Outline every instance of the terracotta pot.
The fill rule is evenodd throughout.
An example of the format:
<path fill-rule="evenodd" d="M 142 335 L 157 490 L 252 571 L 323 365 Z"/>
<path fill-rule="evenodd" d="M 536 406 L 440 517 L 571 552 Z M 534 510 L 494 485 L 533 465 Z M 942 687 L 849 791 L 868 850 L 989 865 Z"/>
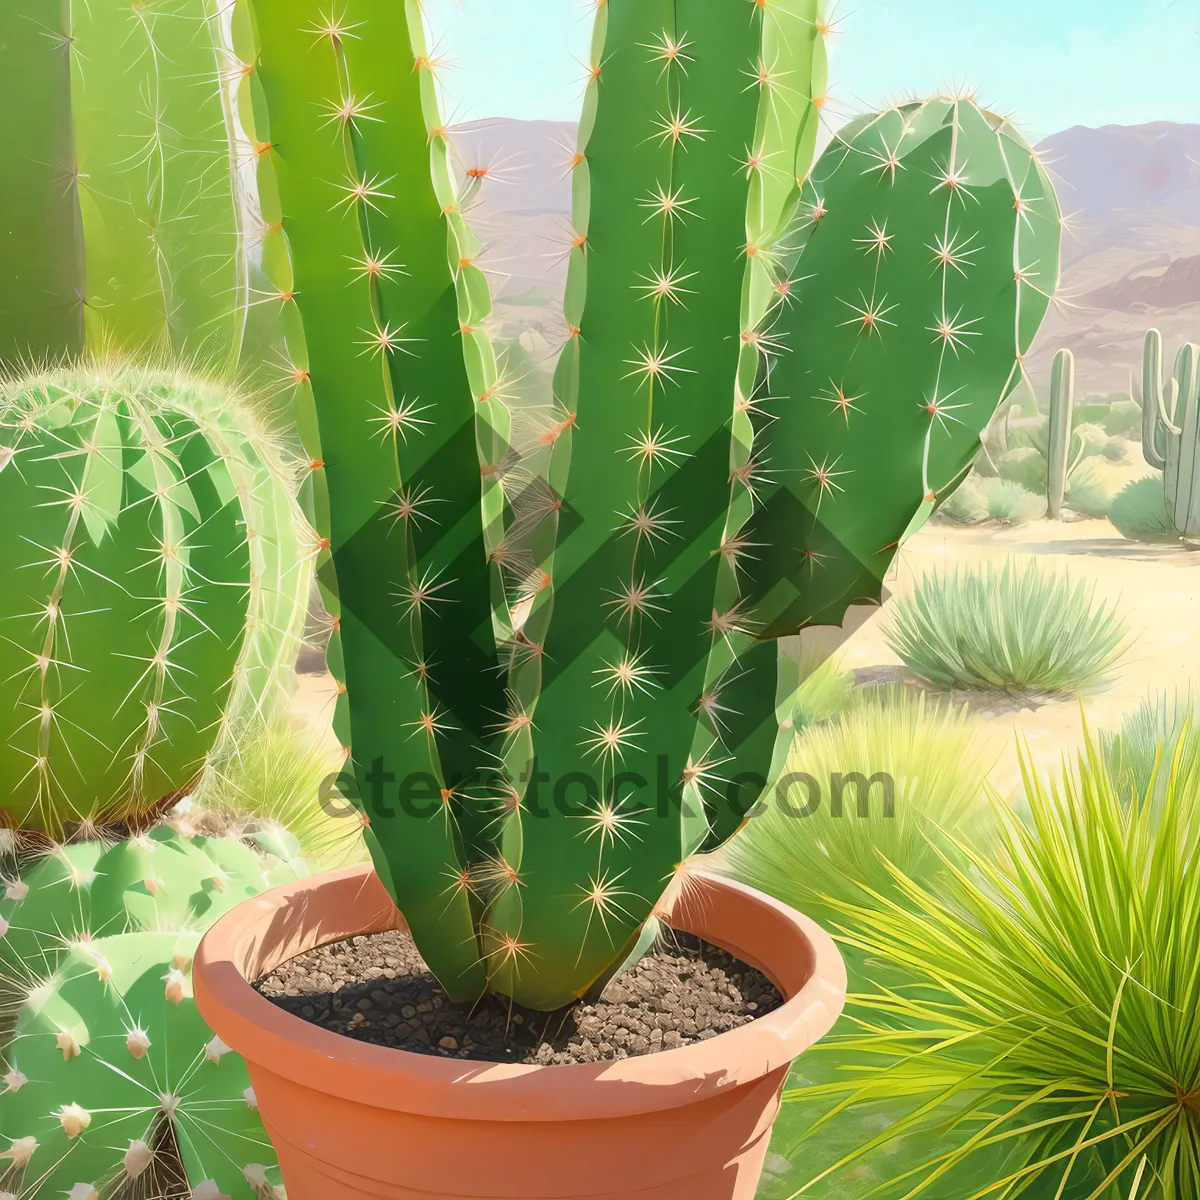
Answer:
<path fill-rule="evenodd" d="M 423 1055 L 364 1044 L 318 1028 L 283 1012 L 255 992 L 248 983 L 304 950 L 351 936 L 400 926 L 403 922 L 371 868 L 356 867 L 287 886 L 240 905 L 216 924 L 203 940 L 194 963 L 194 988 L 200 1010 L 215 1033 L 246 1058 L 261 1114 L 278 1153 L 289 1200 L 428 1200 L 471 1197 L 475 1200 L 750 1200 L 756 1189 L 790 1061 L 828 1031 L 843 1007 L 847 976 L 830 936 L 807 918 L 750 888 L 701 874 L 671 910 L 670 923 L 727 948 L 771 978 L 788 1000 L 780 1010 L 702 1043 L 617 1062 L 560 1066 L 493 1064 Z"/>

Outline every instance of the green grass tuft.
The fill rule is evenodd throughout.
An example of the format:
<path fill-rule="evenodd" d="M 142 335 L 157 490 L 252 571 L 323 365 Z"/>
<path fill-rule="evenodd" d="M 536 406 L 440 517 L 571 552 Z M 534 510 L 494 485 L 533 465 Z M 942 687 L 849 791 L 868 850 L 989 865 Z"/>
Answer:
<path fill-rule="evenodd" d="M 1009 561 L 1001 570 L 992 565 L 924 575 L 912 593 L 896 601 L 884 632 L 890 646 L 908 667 L 939 688 L 1041 694 L 1074 693 L 1097 685 L 1128 647 L 1128 625 L 1113 603 L 1095 601 L 1094 588 L 1058 573 L 1046 572 L 1034 559 L 1022 564 Z"/>
<path fill-rule="evenodd" d="M 1010 480 L 995 479 L 985 481 L 983 485 L 984 498 L 988 518 L 1012 525 L 1025 524 L 1046 516 L 1047 502 L 1044 494 L 1037 494 Z"/>
<path fill-rule="evenodd" d="M 1132 540 L 1169 543 L 1179 541 L 1179 534 L 1166 510 L 1161 476 L 1151 475 L 1128 483 L 1114 498 L 1108 512 L 1109 520 L 1122 535 Z"/>
<path fill-rule="evenodd" d="M 1191 772 L 1191 777 L 1200 780 L 1200 724 L 1196 720 L 1193 697 L 1190 692 L 1171 695 L 1163 693 L 1150 697 L 1125 718 L 1119 730 L 1114 733 L 1102 733 L 1100 739 L 1102 754 L 1111 775 L 1126 802 L 1162 806 L 1173 763 L 1179 754 L 1176 774 Z"/>
<path fill-rule="evenodd" d="M 208 771 L 194 795 L 194 802 L 201 808 L 227 817 L 257 819 L 281 825 L 299 841 L 304 856 L 324 870 L 367 859 L 360 818 L 335 790 L 324 808 L 322 798 L 322 784 L 337 776 L 345 763 L 338 747 L 321 734 L 281 716 L 256 721 L 239 734 L 235 751 Z"/>
<path fill-rule="evenodd" d="M 1066 505 L 1075 512 L 1088 517 L 1099 518 L 1107 516 L 1113 502 L 1115 491 L 1111 484 L 1105 481 L 1092 460 L 1085 459 L 1071 476 L 1066 497 Z"/>
<path fill-rule="evenodd" d="M 947 833 L 971 832 L 979 838 L 990 819 L 990 807 L 981 798 L 988 768 L 967 710 L 928 697 L 923 691 L 897 686 L 865 688 L 856 693 L 847 712 L 800 735 L 787 768 L 813 777 L 821 787 L 820 805 L 810 816 L 798 816 L 811 802 L 812 791 L 797 781 L 780 797 L 775 791 L 723 852 L 727 869 L 744 881 L 821 920 L 829 916 L 829 901 L 855 898 L 862 884 L 885 893 L 891 890 L 890 862 L 923 882 L 942 875 L 945 864 L 932 847 Z M 842 793 L 842 816 L 832 814 L 833 779 L 859 773 L 868 780 L 884 772 L 894 785 L 892 815 L 885 808 L 886 785 L 879 783 L 869 790 L 866 817 L 859 812 L 860 788 L 848 783 Z"/>
<path fill-rule="evenodd" d="M 1194 934 L 1200 923 L 1200 798 L 1192 777 L 1171 770 L 1160 810 L 1125 804 L 1093 740 L 1074 767 L 1052 782 L 1036 778 L 1024 762 L 1031 821 L 1003 815 L 997 845 L 985 850 L 957 843 L 970 870 L 945 874 L 934 889 L 897 874 L 902 900 L 867 894 L 839 906 L 844 942 L 899 987 L 866 986 L 851 998 L 839 1031 L 809 1051 L 818 1082 L 785 1092 L 785 1101 L 824 1112 L 803 1129 L 794 1160 L 810 1178 L 803 1195 L 924 1200 L 1131 1200 L 1182 1200 L 1200 1195 L 1200 982 Z"/>

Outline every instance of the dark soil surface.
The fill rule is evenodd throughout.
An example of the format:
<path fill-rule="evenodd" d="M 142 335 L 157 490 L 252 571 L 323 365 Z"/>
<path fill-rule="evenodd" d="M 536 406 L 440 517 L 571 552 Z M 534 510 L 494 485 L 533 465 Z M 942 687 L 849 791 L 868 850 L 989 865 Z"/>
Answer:
<path fill-rule="evenodd" d="M 491 994 L 473 1006 L 450 1002 L 405 931 L 362 936 L 312 950 L 289 961 L 255 984 L 259 992 L 287 1012 L 333 1032 L 382 1046 L 452 1058 L 551 1065 L 617 1060 L 699 1042 L 745 1024 L 781 1006 L 783 998 L 763 975 L 724 951 L 688 935 L 669 931 L 668 940 L 631 970 L 611 981 L 596 1004 L 576 1004 L 553 1013 L 533 1011 Z"/>

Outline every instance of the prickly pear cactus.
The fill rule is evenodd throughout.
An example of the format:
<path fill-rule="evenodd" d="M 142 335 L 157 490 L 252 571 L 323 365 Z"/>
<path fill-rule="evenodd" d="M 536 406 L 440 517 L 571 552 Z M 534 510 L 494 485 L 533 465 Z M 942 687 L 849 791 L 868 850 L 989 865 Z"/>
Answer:
<path fill-rule="evenodd" d="M 0 1190 L 22 1197 L 38 1195 L 107 1196 L 124 1183 L 182 1168 L 193 1197 L 277 1197 L 274 1154 L 261 1124 L 245 1066 L 204 1025 L 191 994 L 190 965 L 201 935 L 218 917 L 243 900 L 309 873 L 293 838 L 275 829 L 242 839 L 191 837 L 165 826 L 106 849 L 97 842 L 58 847 L 7 886 L 7 899 L 0 903 L 0 976 L 19 1007 L 0 1082 L 0 1135 L 8 1139 Z"/>
<path fill-rule="evenodd" d="M 19 824 L 59 836 L 71 822 L 89 819 L 135 820 L 157 801 L 189 783 L 222 733 L 226 705 L 243 698 L 266 704 L 294 660 L 307 601 L 311 536 L 300 517 L 285 466 L 273 457 L 270 441 L 225 389 L 173 373 L 102 367 L 23 378 L 0 388 L 0 569 L 6 582 L 0 610 L 6 637 L 0 640 L 0 813 Z"/>
<path fill-rule="evenodd" d="M 736 418 L 738 469 L 755 480 L 755 496 L 735 499 L 724 541 L 738 572 L 716 609 L 739 614 L 739 626 L 713 654 L 706 688 L 729 776 L 773 777 L 790 740 L 794 664 L 777 653 L 777 637 L 841 624 L 850 607 L 881 603 L 884 577 L 911 522 L 950 496 L 978 454 L 981 431 L 1021 377 L 1022 362 L 1057 286 L 1062 223 L 1052 186 L 1036 155 L 1009 124 L 965 99 L 939 98 L 865 116 L 842 129 L 794 197 L 789 217 L 756 257 L 750 295 L 766 333 L 744 347 L 743 374 L 755 380 L 754 402 Z M 757 793 L 746 787 L 739 803 L 712 810 L 717 842 L 731 833 Z M 751 370 L 774 347 L 769 373 Z"/>

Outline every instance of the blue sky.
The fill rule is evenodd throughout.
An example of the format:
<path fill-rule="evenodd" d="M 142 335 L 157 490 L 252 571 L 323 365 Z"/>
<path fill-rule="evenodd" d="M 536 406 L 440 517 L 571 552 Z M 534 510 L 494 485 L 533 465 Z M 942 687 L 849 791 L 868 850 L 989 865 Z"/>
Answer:
<path fill-rule="evenodd" d="M 1138 123 L 1154 120 L 1200 122 L 1200 0 L 903 0 L 838 0 L 839 34 L 832 42 L 834 112 L 849 114 L 909 93 L 926 93 L 965 83 L 978 90 L 981 101 L 1014 114 L 1030 135 L 1037 138 L 1075 124 Z M 590 39 L 591 8 L 578 0 L 425 0 L 428 21 L 438 47 L 458 64 L 446 77 L 447 114 L 456 121 L 494 116 L 561 119 L 575 116 L 583 86 L 579 82 Z"/>

